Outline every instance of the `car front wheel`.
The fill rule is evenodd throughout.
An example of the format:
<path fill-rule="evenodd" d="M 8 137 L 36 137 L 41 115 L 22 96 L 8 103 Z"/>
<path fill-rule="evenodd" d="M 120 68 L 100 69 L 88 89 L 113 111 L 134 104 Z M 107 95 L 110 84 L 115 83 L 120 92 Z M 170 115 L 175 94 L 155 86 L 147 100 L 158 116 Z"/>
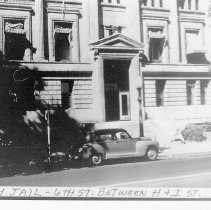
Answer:
<path fill-rule="evenodd" d="M 102 155 L 98 154 L 91 154 L 89 158 L 89 164 L 92 166 L 97 166 L 101 164 L 103 160 Z"/>
<path fill-rule="evenodd" d="M 154 147 L 149 147 L 146 152 L 145 158 L 150 161 L 156 160 L 158 155 L 158 152 L 156 148 Z"/>

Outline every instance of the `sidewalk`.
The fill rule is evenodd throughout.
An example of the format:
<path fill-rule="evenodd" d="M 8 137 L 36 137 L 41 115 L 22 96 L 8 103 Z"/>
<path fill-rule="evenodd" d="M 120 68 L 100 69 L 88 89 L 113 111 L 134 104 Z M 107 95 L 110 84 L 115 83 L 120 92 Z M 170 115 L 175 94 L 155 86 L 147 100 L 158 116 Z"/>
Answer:
<path fill-rule="evenodd" d="M 160 152 L 158 157 L 161 158 L 167 159 L 174 158 L 193 157 L 207 155 L 211 155 L 211 141 L 210 139 L 202 142 L 186 142 L 186 144 L 184 144 L 180 142 L 172 142 L 167 145 L 169 146 L 162 147 L 162 145 L 160 146 L 161 152 Z"/>

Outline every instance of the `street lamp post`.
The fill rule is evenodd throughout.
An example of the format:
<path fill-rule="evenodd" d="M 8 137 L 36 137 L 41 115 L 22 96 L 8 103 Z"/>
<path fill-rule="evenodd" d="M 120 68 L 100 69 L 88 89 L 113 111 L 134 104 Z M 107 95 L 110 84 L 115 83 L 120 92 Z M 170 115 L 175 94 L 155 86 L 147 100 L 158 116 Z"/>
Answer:
<path fill-rule="evenodd" d="M 138 95 L 138 100 L 137 98 L 139 105 L 139 127 L 140 137 L 143 137 L 144 135 L 143 123 L 142 108 L 142 87 L 140 86 L 137 87 Z"/>

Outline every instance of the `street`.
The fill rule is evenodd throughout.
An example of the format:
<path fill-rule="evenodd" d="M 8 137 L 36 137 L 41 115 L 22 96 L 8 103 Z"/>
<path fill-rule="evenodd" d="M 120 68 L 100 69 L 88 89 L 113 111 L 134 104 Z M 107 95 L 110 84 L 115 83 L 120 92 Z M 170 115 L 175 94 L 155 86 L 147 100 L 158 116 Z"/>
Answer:
<path fill-rule="evenodd" d="M 13 176 L 0 178 L 0 186 L 40 186 L 81 187 L 99 187 L 103 186 L 114 187 L 112 186 L 121 187 L 183 187 L 206 188 L 211 188 L 211 169 L 210 164 L 211 160 L 211 156 L 203 156 L 205 157 L 184 158 L 164 160 L 160 160 L 152 162 L 139 161 L 135 160 L 123 160 L 107 161 L 104 165 L 90 168 L 86 166 L 78 168 L 73 168 L 51 171 L 53 172 L 27 175 L 22 175 L 22 174 Z"/>

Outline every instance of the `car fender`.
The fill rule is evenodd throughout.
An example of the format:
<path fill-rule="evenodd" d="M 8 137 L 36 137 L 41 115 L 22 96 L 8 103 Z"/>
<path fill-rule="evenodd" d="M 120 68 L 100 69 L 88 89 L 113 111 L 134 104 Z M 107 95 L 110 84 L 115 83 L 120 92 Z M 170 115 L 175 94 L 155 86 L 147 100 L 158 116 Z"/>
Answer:
<path fill-rule="evenodd" d="M 103 156 L 104 159 L 106 154 L 105 150 L 100 144 L 96 143 L 89 143 L 85 145 L 85 148 L 83 152 L 83 158 L 87 159 L 91 156 L 90 155 L 94 153 L 100 154 L 104 155 Z"/>
<path fill-rule="evenodd" d="M 136 144 L 136 153 L 141 156 L 144 156 L 146 153 L 146 151 L 149 146 L 153 146 L 157 148 L 158 152 L 159 150 L 159 146 L 158 142 L 154 141 L 138 141 Z"/>

